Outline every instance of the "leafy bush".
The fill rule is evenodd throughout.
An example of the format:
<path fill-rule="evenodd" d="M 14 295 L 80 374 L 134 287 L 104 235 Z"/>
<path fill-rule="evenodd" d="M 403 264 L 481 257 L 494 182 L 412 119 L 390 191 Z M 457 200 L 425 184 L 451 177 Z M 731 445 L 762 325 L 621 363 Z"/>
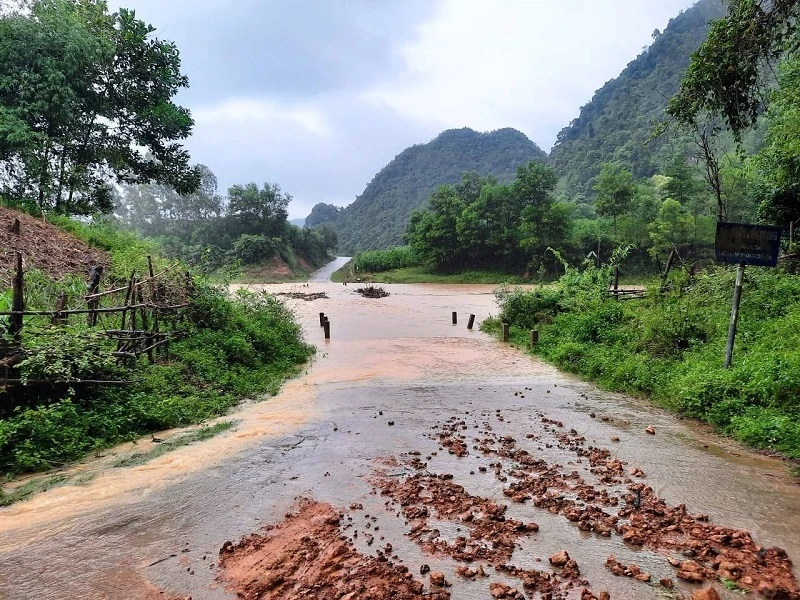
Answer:
<path fill-rule="evenodd" d="M 552 287 L 531 292 L 503 289 L 497 294 L 501 320 L 511 323 L 512 336 L 522 341 L 528 329 L 539 328 L 541 340 L 535 351 L 563 369 L 589 377 L 614 390 L 646 395 L 676 412 L 707 421 L 724 432 L 756 447 L 774 449 L 794 458 L 800 458 L 800 407 L 796 401 L 800 394 L 800 278 L 775 270 L 752 268 L 747 270 L 732 369 L 724 370 L 723 364 L 734 279 L 734 269 L 711 268 L 690 282 L 681 274 L 675 274 L 662 294 L 660 281 L 649 289 L 647 299 L 616 301 L 607 295 L 609 267 L 588 267 L 582 270 L 567 268 L 567 273 Z M 482 326 L 489 330 L 497 329 L 499 320 L 489 320 Z"/>
<path fill-rule="evenodd" d="M 276 393 L 282 381 L 310 357 L 315 349 L 303 341 L 301 329 L 285 306 L 268 294 L 241 292 L 231 299 L 223 290 L 195 281 L 195 291 L 187 313 L 188 325 L 187 335 L 171 344 L 168 359 L 150 365 L 142 358 L 136 369 L 123 368 L 109 357 L 108 340 L 90 335 L 79 327 L 64 329 L 47 327 L 31 340 L 21 368 L 24 378 L 45 377 L 67 382 L 63 385 L 31 385 L 25 388 L 28 402 L 0 415 L 0 473 L 14 473 L 51 468 L 79 458 L 87 452 L 131 439 L 148 432 L 196 423 L 224 414 L 242 398 Z M 76 379 L 131 379 L 130 386 L 81 386 Z"/>

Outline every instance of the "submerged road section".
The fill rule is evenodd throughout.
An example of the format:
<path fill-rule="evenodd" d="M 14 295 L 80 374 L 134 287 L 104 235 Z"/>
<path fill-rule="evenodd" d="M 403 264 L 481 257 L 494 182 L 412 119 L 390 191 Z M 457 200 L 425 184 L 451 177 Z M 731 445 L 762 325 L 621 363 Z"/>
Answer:
<path fill-rule="evenodd" d="M 800 489 L 781 461 L 751 453 L 699 426 L 629 397 L 603 392 L 465 325 L 471 313 L 480 321 L 496 310 L 491 285 L 387 285 L 388 298 L 364 299 L 351 286 L 312 282 L 309 288 L 262 286 L 269 291 L 327 292 L 328 299 L 289 301 L 319 353 L 307 370 L 271 399 L 240 408 L 235 429 L 201 444 L 184 447 L 139 466 L 101 469 L 82 485 L 57 488 L 0 511 L 0 598 L 345 598 L 636 598 L 687 597 L 712 586 L 720 597 L 741 597 L 735 588 L 754 590 L 752 597 L 799 598 L 791 560 L 800 556 Z M 318 318 L 321 311 L 330 319 L 331 339 L 326 342 Z"/>

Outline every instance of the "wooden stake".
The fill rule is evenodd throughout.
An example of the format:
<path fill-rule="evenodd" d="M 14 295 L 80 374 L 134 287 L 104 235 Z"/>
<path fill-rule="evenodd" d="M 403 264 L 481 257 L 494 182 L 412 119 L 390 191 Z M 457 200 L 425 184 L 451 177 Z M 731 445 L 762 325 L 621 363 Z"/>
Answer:
<path fill-rule="evenodd" d="M 56 307 L 56 314 L 54 314 L 51 320 L 53 325 L 65 325 L 67 321 L 67 316 L 60 313 L 66 309 L 67 296 L 66 292 L 61 292 L 57 298 Z"/>
<path fill-rule="evenodd" d="M 330 339 L 330 322 L 328 318 L 326 316 L 324 323 L 324 336 L 326 340 Z"/>
<path fill-rule="evenodd" d="M 324 325 L 325 318 L 325 314 L 324 312 L 320 312 L 319 314 L 319 318 L 320 326 L 323 327 Z"/>
<path fill-rule="evenodd" d="M 467 328 L 468 330 L 472 330 L 474 325 L 475 317 L 475 315 L 474 314 L 470 314 L 468 323 Z"/>
<path fill-rule="evenodd" d="M 98 307 L 99 299 L 90 297 L 97 292 L 103 271 L 103 267 L 101 265 L 93 266 L 90 272 L 90 280 L 87 289 L 87 296 L 89 296 L 89 300 L 87 302 L 87 306 L 90 311 L 87 317 L 87 322 L 89 326 L 93 326 L 96 324 L 97 316 L 94 310 Z"/>
<path fill-rule="evenodd" d="M 458 312 L 454 311 L 452 313 L 452 324 L 455 325 L 457 324 L 457 313 Z"/>
<path fill-rule="evenodd" d="M 503 323 L 502 328 L 503 342 L 508 342 L 509 340 L 510 331 L 510 327 L 508 323 Z"/>
<path fill-rule="evenodd" d="M 9 332 L 17 343 L 19 341 L 20 335 L 23 328 L 23 316 L 22 312 L 25 310 L 23 284 L 23 268 L 22 253 L 16 252 L 16 272 L 12 282 L 12 309 L 16 314 L 12 314 L 9 319 Z"/>
<path fill-rule="evenodd" d="M 530 333 L 530 346 L 533 347 L 537 345 L 539 341 L 539 331 L 537 330 L 531 330 Z"/>

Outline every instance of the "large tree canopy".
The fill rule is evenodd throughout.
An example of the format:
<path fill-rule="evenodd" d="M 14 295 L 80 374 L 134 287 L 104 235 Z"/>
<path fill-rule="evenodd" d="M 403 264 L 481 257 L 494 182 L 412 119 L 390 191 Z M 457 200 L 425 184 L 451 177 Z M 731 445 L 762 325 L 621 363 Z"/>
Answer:
<path fill-rule="evenodd" d="M 193 124 L 189 111 L 171 102 L 178 89 L 189 86 L 187 78 L 181 74 L 179 52 L 173 43 L 153 38 L 154 28 L 137 19 L 133 11 L 124 9 L 109 14 L 105 0 L 31 0 L 24 11 L 0 15 L 0 185 L 4 194 L 18 200 L 34 198 L 40 208 L 75 214 L 110 211 L 113 207 L 110 182 L 139 183 L 164 183 L 185 194 L 196 189 L 201 175 L 189 166 L 189 155 L 178 142 L 190 134 Z"/>
<path fill-rule="evenodd" d="M 797 51 L 800 8 L 799 0 L 730 0 L 728 17 L 713 22 L 706 42 L 695 52 L 677 95 L 670 100 L 667 113 L 680 123 L 694 128 L 705 115 L 720 116 L 738 140 L 744 131 L 753 125 L 764 108 L 765 90 L 763 73 L 767 64 L 789 52 Z"/>

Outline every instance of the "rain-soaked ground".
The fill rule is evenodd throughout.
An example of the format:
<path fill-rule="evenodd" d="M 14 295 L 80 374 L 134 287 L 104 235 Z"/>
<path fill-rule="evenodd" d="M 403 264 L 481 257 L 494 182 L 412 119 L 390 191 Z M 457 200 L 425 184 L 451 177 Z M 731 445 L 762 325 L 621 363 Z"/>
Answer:
<path fill-rule="evenodd" d="M 408 537 L 409 527 L 390 498 L 374 492 L 376 469 L 393 478 L 411 474 L 408 457 L 425 459 L 425 474 L 450 475 L 468 494 L 508 505 L 506 517 L 539 524 L 540 531 L 520 538 L 511 562 L 520 568 L 548 569 L 547 557 L 566 548 L 595 593 L 607 589 L 613 598 L 662 598 L 666 592 L 656 582 L 676 574 L 661 553 L 582 530 L 560 514 L 510 499 L 502 492 L 508 486 L 489 464 L 502 464 L 502 474 L 518 465 L 477 450 L 473 438 L 513 436 L 517 447 L 550 464 L 591 477 L 579 454 L 558 442 L 557 435 L 571 431 L 588 445 L 611 449 L 611 456 L 645 472 L 642 481 L 670 506 L 685 504 L 690 513 L 706 513 L 715 525 L 749 530 L 759 546 L 784 548 L 791 559 L 800 556 L 800 489 L 781 461 L 758 456 L 712 434 L 706 427 L 680 419 L 633 398 L 603 392 L 466 326 L 470 312 L 480 320 L 496 311 L 491 286 L 387 285 L 390 297 L 369 300 L 354 293 L 354 287 L 315 281 L 308 289 L 290 285 L 264 286 L 271 290 L 326 291 L 330 299 L 290 302 L 319 353 L 308 369 L 271 400 L 243 407 L 233 418 L 240 420 L 234 429 L 203 443 L 181 448 L 137 467 L 111 468 L 101 460 L 79 467 L 93 473 L 85 484 L 61 486 L 0 511 L 0 598 L 159 598 L 160 592 L 197 599 L 235 598 L 217 579 L 220 547 L 282 520 L 300 497 L 330 504 L 343 511 L 362 535 L 353 542 L 364 555 L 389 542 L 393 553 L 418 579 L 422 563 L 446 574 L 453 598 L 489 598 L 488 582 L 513 580 L 493 572 L 486 581 L 456 577 L 457 562 L 443 554 L 427 555 Z M 439 435 L 448 419 L 462 420 L 468 453 L 461 458 L 442 450 Z M 638 565 L 652 575 L 655 585 L 613 575 L 603 564 L 611 553 L 622 563 Z M 445 541 L 462 535 L 460 523 L 430 518 Z M 330 317 L 332 340 L 324 341 L 318 315 L 322 310 Z M 384 537 L 377 546 L 367 547 L 366 522 L 373 536 Z M 459 325 L 451 325 L 451 311 L 459 312 Z"/>

